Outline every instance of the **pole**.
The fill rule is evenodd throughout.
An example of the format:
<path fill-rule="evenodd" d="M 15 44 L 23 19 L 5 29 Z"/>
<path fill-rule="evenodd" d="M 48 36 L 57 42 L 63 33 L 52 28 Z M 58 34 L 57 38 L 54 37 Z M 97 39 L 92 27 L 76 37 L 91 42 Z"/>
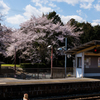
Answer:
<path fill-rule="evenodd" d="M 16 73 L 16 46 L 15 48 L 15 75 Z"/>
<path fill-rule="evenodd" d="M 65 53 L 65 79 L 66 77 L 66 73 L 67 61 L 67 55 Z M 65 38 L 65 52 L 67 49 L 67 38 Z"/>
<path fill-rule="evenodd" d="M 53 61 L 53 47 L 51 47 L 51 79 L 52 77 L 52 73 Z"/>

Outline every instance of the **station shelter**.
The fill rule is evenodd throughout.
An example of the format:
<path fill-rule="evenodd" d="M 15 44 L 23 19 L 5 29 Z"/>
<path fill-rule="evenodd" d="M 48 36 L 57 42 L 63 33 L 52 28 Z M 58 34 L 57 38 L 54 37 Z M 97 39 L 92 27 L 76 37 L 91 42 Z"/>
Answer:
<path fill-rule="evenodd" d="M 68 49 L 65 53 L 68 55 L 70 55 L 74 56 L 73 65 L 75 73 L 76 78 L 87 77 L 100 77 L 100 40 L 94 40 L 92 41 L 91 41 L 87 43 L 81 45 L 73 48 L 69 50 Z"/>

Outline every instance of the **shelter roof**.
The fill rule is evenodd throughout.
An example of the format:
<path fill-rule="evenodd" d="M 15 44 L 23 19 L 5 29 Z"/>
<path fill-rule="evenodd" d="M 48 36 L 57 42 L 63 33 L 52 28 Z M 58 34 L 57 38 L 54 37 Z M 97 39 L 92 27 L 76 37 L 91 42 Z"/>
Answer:
<path fill-rule="evenodd" d="M 64 52 L 67 54 L 73 54 L 71 55 L 78 53 L 87 51 L 93 49 L 95 47 L 100 47 L 100 40 L 95 40 L 88 42 L 79 46 L 73 48 Z"/>

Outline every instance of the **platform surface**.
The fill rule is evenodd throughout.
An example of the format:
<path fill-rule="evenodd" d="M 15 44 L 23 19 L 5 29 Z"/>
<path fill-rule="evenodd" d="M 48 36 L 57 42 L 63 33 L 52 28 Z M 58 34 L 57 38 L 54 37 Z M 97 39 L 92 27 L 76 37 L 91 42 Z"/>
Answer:
<path fill-rule="evenodd" d="M 90 78 L 70 78 L 56 79 L 29 79 L 25 80 L 27 79 L 23 79 L 9 78 L 0 78 L 0 86 L 3 85 L 21 85 L 34 84 L 46 84 L 59 83 L 69 83 L 82 82 L 91 82 L 100 81 L 100 79 Z"/>

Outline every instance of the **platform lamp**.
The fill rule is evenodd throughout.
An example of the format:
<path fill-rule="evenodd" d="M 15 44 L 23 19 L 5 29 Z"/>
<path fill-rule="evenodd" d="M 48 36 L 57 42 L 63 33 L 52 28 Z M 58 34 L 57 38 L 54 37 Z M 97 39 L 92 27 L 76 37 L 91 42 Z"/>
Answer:
<path fill-rule="evenodd" d="M 17 47 L 15 45 L 15 57 L 14 55 L 15 63 L 14 61 L 15 65 L 14 67 L 15 73 L 15 78 L 16 76 L 16 49 Z"/>
<path fill-rule="evenodd" d="M 54 46 L 50 45 L 46 48 L 51 49 L 51 79 L 52 77 L 52 73 L 53 61 L 53 47 Z"/>
<path fill-rule="evenodd" d="M 57 49 L 57 50 L 62 51 L 66 51 L 67 49 L 67 38 L 65 38 L 65 46 Z M 65 79 L 66 77 L 66 73 L 67 61 L 67 54 L 65 52 Z"/>

